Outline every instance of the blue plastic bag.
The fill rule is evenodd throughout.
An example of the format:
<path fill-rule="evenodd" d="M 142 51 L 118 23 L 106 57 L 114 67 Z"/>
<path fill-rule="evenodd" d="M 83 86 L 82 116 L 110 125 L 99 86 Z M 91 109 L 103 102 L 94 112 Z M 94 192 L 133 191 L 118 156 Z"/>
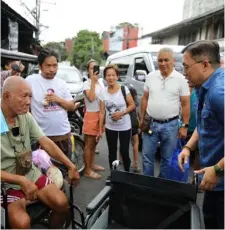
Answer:
<path fill-rule="evenodd" d="M 0 129 L 1 134 L 4 134 L 9 131 L 8 126 L 5 120 L 4 116 L 2 112 L 2 110 L 0 110 L 0 114 L 1 124 L 1 131 Z"/>
<path fill-rule="evenodd" d="M 177 147 L 175 151 L 173 153 L 169 162 L 169 167 L 167 180 L 168 179 L 182 182 L 186 182 L 188 181 L 189 169 L 189 162 L 184 164 L 184 170 L 186 171 L 182 172 L 181 170 L 178 163 L 178 156 L 182 150 L 182 147 L 187 143 L 183 140 L 179 139 L 177 139 Z"/>

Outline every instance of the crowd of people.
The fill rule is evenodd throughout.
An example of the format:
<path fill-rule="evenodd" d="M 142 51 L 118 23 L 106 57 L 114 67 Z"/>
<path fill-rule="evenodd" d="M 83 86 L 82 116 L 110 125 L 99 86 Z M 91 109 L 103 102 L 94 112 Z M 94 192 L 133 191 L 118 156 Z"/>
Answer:
<path fill-rule="evenodd" d="M 213 41 L 197 41 L 188 45 L 183 51 L 184 76 L 174 69 L 175 60 L 173 51 L 169 48 L 162 48 L 158 53 L 158 70 L 150 73 L 145 79 L 144 92 L 141 102 L 141 113 L 139 117 L 136 111 L 137 103 L 135 90 L 119 84 L 120 72 L 116 65 L 109 65 L 104 68 L 104 81 L 99 79 L 99 72 L 94 70 L 97 63 L 93 58 L 87 63 L 88 79 L 84 83 L 85 106 L 86 110 L 83 123 L 85 176 L 92 179 L 101 179 L 100 171 L 105 171 L 104 167 L 95 163 L 96 146 L 105 132 L 108 147 L 109 165 L 112 170 L 112 162 L 120 158 L 125 171 L 129 172 L 132 166 L 137 172 L 142 173 L 139 166 L 138 137 L 142 129 L 143 146 L 141 154 L 143 174 L 149 176 L 156 176 L 167 179 L 169 171 L 169 162 L 172 155 L 177 146 L 177 139 L 183 139 L 186 143 L 178 157 L 180 169 L 184 171 L 184 165 L 190 158 L 194 158 L 192 165 L 196 174 L 199 174 L 201 179 L 200 188 L 205 191 L 203 210 L 206 228 L 223 228 L 224 224 L 224 71 L 220 66 L 220 52 L 218 43 Z M 76 110 L 76 106 L 65 82 L 56 77 L 59 59 L 54 51 L 46 49 L 40 52 L 38 59 L 40 74 L 33 74 L 24 79 L 18 75 L 23 71 L 20 63 L 12 63 L 8 70 L 2 72 L 1 107 L 1 125 L 4 120 L 8 127 L 6 131 L 1 131 L 1 180 L 7 182 L 9 199 L 8 201 L 9 221 L 11 228 L 30 228 L 30 219 L 26 212 L 28 201 L 40 200 L 52 209 L 51 224 L 54 229 L 62 227 L 68 215 L 68 203 L 64 194 L 30 161 L 32 153 L 31 148 L 31 143 L 34 139 L 39 142 L 41 148 L 51 156 L 68 167 L 68 176 L 70 181 L 79 181 L 79 174 L 74 164 L 69 160 L 72 153 L 71 146 L 71 131 L 67 112 Z M 155 155 L 160 141 L 160 171 L 158 176 L 154 174 Z M 131 141 L 133 148 L 133 162 L 131 162 L 129 150 Z"/>

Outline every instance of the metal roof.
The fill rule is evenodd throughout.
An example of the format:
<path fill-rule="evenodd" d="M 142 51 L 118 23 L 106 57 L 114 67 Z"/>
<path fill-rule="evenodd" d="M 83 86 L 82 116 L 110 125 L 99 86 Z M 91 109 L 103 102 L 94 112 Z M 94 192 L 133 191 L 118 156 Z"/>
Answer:
<path fill-rule="evenodd" d="M 35 63 L 37 63 L 37 56 L 33 55 L 20 52 L 14 51 L 12 51 L 4 49 L 1 48 L 0 50 L 1 54 L 1 58 L 2 57 L 10 59 L 17 60 L 29 61 Z"/>
<path fill-rule="evenodd" d="M 37 28 L 28 21 L 27 20 L 27 19 L 23 17 L 18 13 L 15 11 L 7 4 L 3 1 L 1 0 L 1 15 L 4 11 L 9 15 L 11 16 L 8 16 L 17 21 L 19 21 L 24 24 L 28 27 L 32 29 L 33 31 L 37 31 Z"/>
<path fill-rule="evenodd" d="M 161 35 L 165 35 L 168 33 L 173 32 L 176 30 L 178 30 L 188 25 L 192 24 L 197 23 L 206 19 L 207 18 L 211 17 L 215 14 L 222 13 L 224 13 L 224 5 L 219 7 L 218 7 L 204 13 L 205 14 L 198 15 L 198 16 L 187 19 L 180 22 L 167 27 L 159 30 L 142 36 L 141 38 L 153 37 L 154 36 Z"/>

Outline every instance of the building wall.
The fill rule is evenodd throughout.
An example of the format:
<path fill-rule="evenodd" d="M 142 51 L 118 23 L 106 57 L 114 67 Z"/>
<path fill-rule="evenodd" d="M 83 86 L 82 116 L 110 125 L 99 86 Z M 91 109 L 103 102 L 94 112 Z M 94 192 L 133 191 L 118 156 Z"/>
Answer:
<path fill-rule="evenodd" d="M 138 35 L 139 31 L 138 27 L 133 27 L 135 28 L 123 28 L 124 33 L 123 38 L 124 42 L 123 40 L 123 50 L 127 49 L 128 48 L 132 48 L 137 46 L 138 42 Z"/>
<path fill-rule="evenodd" d="M 213 9 L 224 5 L 224 0 L 186 0 L 184 1 L 183 12 L 183 20 L 193 17 L 195 17 L 208 11 Z"/>
<path fill-rule="evenodd" d="M 124 27 L 126 28 L 116 28 L 114 32 L 110 32 L 104 31 L 102 34 L 103 46 L 104 52 L 113 51 L 120 51 L 124 50 L 128 48 L 136 47 L 138 44 L 138 35 L 139 31 L 138 27 L 130 28 Z"/>
<path fill-rule="evenodd" d="M 72 39 L 69 39 L 69 38 L 65 40 L 65 47 L 67 54 L 71 52 L 72 50 L 73 43 Z"/>
<path fill-rule="evenodd" d="M 121 51 L 123 48 L 124 31 L 124 29 L 123 28 L 119 28 L 115 30 L 115 32 L 110 34 L 109 39 L 109 50 L 114 51 Z"/>
<path fill-rule="evenodd" d="M 178 43 L 179 35 L 178 34 L 174 34 L 173 36 L 168 37 L 164 39 L 163 39 L 162 43 L 164 44 L 177 45 Z"/>

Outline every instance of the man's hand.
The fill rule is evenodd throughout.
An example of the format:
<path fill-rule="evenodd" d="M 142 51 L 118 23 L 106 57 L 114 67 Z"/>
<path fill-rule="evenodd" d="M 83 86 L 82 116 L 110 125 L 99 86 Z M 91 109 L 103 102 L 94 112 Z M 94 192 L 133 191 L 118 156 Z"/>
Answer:
<path fill-rule="evenodd" d="M 68 170 L 68 180 L 69 184 L 72 184 L 76 186 L 78 185 L 80 177 L 79 173 L 76 167 L 74 165 L 72 168 L 71 166 Z"/>
<path fill-rule="evenodd" d="M 190 150 L 186 148 L 184 148 L 178 156 L 178 163 L 180 168 L 184 173 L 184 169 L 183 165 L 186 163 L 188 163 L 188 161 L 190 154 Z"/>
<path fill-rule="evenodd" d="M 212 190 L 218 183 L 220 178 L 215 174 L 214 166 L 210 166 L 212 167 L 207 167 L 200 170 L 194 171 L 196 174 L 203 174 L 204 172 L 203 178 L 200 185 L 200 189 L 205 190 Z"/>
<path fill-rule="evenodd" d="M 112 119 L 116 121 L 119 120 L 123 115 L 124 117 L 124 112 L 117 112 L 113 114 L 112 115 Z"/>
<path fill-rule="evenodd" d="M 48 102 L 55 102 L 59 104 L 60 104 L 61 100 L 60 96 L 59 98 L 55 93 L 50 93 L 45 96 L 45 100 Z"/>
<path fill-rule="evenodd" d="M 21 189 L 25 195 L 26 200 L 30 200 L 31 201 L 37 199 L 37 197 L 38 187 L 31 181 L 25 177 L 22 177 L 22 178 L 19 184 L 21 188 Z"/>
<path fill-rule="evenodd" d="M 186 139 L 187 135 L 187 128 L 181 127 L 178 132 L 178 138 L 181 139 Z"/>

